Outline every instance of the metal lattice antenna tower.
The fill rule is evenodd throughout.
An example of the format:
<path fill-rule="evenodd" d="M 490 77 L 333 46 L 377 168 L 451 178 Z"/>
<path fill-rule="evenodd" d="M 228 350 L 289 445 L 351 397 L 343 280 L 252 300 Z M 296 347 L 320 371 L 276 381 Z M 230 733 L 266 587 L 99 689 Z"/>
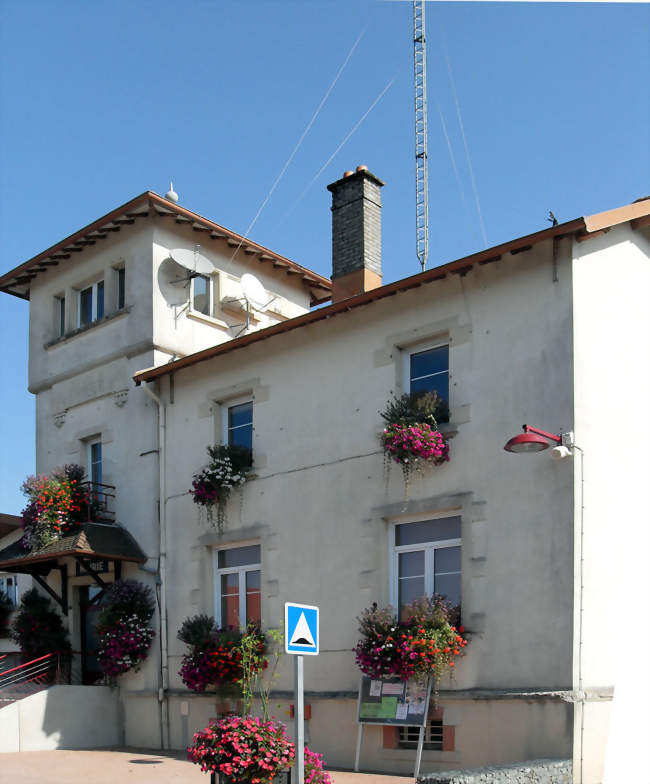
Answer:
<path fill-rule="evenodd" d="M 425 270 L 428 256 L 428 164 L 427 139 L 427 102 L 426 79 L 426 42 L 425 19 L 425 0 L 413 0 L 414 57 L 415 130 L 416 194 L 416 252 L 423 271 Z"/>

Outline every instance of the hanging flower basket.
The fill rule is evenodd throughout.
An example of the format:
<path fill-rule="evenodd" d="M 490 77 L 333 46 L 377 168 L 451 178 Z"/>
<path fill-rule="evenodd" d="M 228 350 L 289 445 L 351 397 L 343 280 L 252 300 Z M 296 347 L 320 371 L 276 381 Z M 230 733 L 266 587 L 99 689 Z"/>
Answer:
<path fill-rule="evenodd" d="M 24 533 L 21 542 L 25 550 L 39 550 L 73 531 L 85 522 L 94 519 L 95 508 L 88 492 L 83 486 L 85 471 L 80 465 L 68 464 L 53 471 L 51 476 L 40 475 L 27 477 L 20 489 L 29 500 L 21 515 Z"/>
<path fill-rule="evenodd" d="M 151 588 L 135 580 L 116 581 L 106 592 L 98 620 L 99 643 L 98 656 L 101 667 L 105 675 L 114 678 L 138 667 L 147 656 L 155 634 L 150 623 L 155 608 Z"/>
<path fill-rule="evenodd" d="M 221 532 L 225 522 L 227 501 L 233 489 L 240 487 L 244 484 L 251 467 L 251 451 L 247 447 L 235 445 L 216 445 L 207 448 L 210 461 L 201 471 L 193 476 L 192 485 L 190 492 L 195 503 L 205 508 L 209 523 L 216 526 Z"/>
<path fill-rule="evenodd" d="M 183 657 L 179 674 L 188 688 L 196 692 L 204 692 L 209 686 L 224 687 L 236 687 L 242 677 L 242 632 L 234 629 L 219 629 L 213 617 L 202 614 L 186 619 L 176 636 L 191 648 Z M 265 646 L 265 635 L 251 627 L 250 631 L 258 655 L 257 666 L 264 670 L 268 664 L 264 656 Z"/>
<path fill-rule="evenodd" d="M 384 449 L 385 467 L 387 475 L 392 462 L 399 464 L 402 470 L 407 492 L 414 474 L 422 474 L 426 468 L 442 465 L 449 461 L 449 444 L 438 428 L 436 417 L 448 418 L 447 404 L 434 392 L 428 392 L 412 395 L 406 394 L 393 399 L 380 414 L 387 424 L 380 435 L 380 440 Z"/>
<path fill-rule="evenodd" d="M 404 681 L 414 679 L 422 681 L 433 677 L 435 693 L 441 677 L 453 669 L 457 658 L 462 655 L 467 642 L 463 636 L 464 628 L 458 624 L 459 609 L 436 594 L 431 598 L 420 598 L 404 609 L 404 620 L 399 621 L 392 607 L 380 609 L 376 603 L 364 611 L 359 618 L 359 630 L 362 636 L 355 649 L 356 662 L 363 673 L 373 678 L 397 677 Z"/>

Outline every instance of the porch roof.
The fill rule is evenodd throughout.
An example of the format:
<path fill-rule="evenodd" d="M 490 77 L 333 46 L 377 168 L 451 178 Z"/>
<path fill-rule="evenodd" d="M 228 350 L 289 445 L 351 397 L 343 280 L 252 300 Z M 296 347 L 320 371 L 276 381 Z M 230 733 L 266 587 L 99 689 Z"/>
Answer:
<path fill-rule="evenodd" d="M 46 574 L 57 565 L 60 559 L 66 557 L 79 557 L 117 561 L 145 562 L 147 558 L 131 534 L 119 524 L 86 523 L 74 532 L 55 541 L 42 549 L 26 551 L 18 540 L 0 551 L 0 570 L 30 574 Z"/>

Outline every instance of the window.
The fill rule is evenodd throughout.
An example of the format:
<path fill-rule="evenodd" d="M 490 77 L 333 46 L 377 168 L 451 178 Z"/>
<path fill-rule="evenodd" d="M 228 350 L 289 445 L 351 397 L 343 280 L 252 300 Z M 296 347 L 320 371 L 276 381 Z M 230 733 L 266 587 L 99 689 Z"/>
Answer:
<path fill-rule="evenodd" d="M 56 333 L 58 337 L 62 337 L 65 333 L 65 296 L 57 296 L 55 299 L 55 319 Z"/>
<path fill-rule="evenodd" d="M 78 327 L 86 326 L 95 321 L 102 319 L 104 315 L 104 281 L 99 281 L 93 285 L 79 291 L 78 316 Z"/>
<path fill-rule="evenodd" d="M 244 628 L 249 623 L 261 623 L 260 544 L 218 550 L 214 552 L 215 566 L 215 598 L 216 620 L 220 627 Z"/>
<path fill-rule="evenodd" d="M 207 316 L 212 316 L 212 280 L 207 276 L 198 274 L 191 278 L 191 310 Z"/>
<path fill-rule="evenodd" d="M 394 541 L 392 570 L 394 577 L 392 589 L 393 602 L 399 609 L 400 617 L 404 607 L 422 596 L 430 596 L 436 593 L 447 598 L 453 605 L 461 605 L 461 516 L 449 517 L 394 525 Z"/>
<path fill-rule="evenodd" d="M 125 307 L 125 268 L 123 267 L 116 270 L 116 309 L 120 310 Z"/>
<path fill-rule="evenodd" d="M 445 402 L 449 404 L 449 345 L 440 345 L 422 350 L 418 349 L 413 350 L 408 353 L 405 370 L 406 375 L 405 382 L 405 388 L 408 392 L 413 393 L 436 391 Z M 440 421 L 446 421 L 447 417 Z"/>
<path fill-rule="evenodd" d="M 89 481 L 99 484 L 103 481 L 102 476 L 103 472 L 102 467 L 102 441 L 98 438 L 87 443 L 87 473 Z"/>
<path fill-rule="evenodd" d="M 15 607 L 17 603 L 17 578 L 13 576 L 0 576 L 0 592 L 4 592 L 10 600 L 12 606 Z"/>
<path fill-rule="evenodd" d="M 432 719 L 425 731 L 423 748 L 430 750 L 443 750 L 443 724 L 442 720 Z M 419 739 L 420 728 L 411 726 L 403 727 L 399 727 L 399 748 L 417 748 Z"/>
<path fill-rule="evenodd" d="M 248 400 L 243 402 L 237 402 L 224 408 L 223 439 L 224 444 L 231 445 L 239 445 L 247 447 L 252 453 L 253 439 L 253 400 Z"/>

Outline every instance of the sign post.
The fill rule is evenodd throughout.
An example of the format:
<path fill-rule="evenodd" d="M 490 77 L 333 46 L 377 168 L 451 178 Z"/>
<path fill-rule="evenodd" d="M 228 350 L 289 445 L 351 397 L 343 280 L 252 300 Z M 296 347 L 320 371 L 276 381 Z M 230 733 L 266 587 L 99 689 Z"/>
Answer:
<path fill-rule="evenodd" d="M 285 652 L 295 656 L 294 665 L 294 681 L 295 723 L 294 738 L 296 746 L 295 769 L 295 784 L 304 784 L 304 684 L 303 655 L 319 655 L 319 607 L 286 602 L 285 607 Z"/>

